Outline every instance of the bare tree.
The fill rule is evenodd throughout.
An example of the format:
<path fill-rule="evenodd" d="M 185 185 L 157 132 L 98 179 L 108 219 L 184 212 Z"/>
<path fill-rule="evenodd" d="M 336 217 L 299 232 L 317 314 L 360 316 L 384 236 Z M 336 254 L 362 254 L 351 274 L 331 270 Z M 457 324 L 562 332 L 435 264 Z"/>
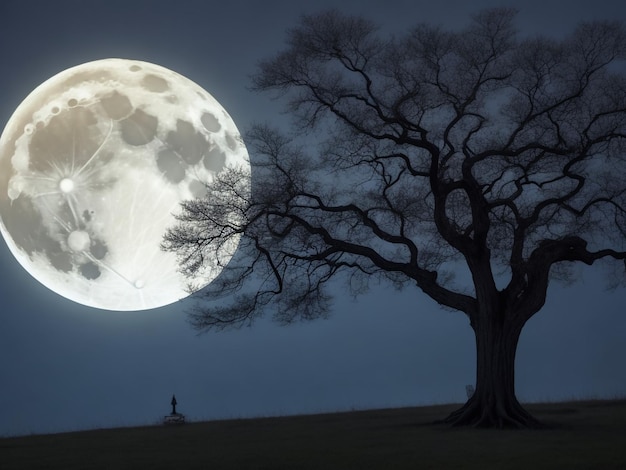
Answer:
<path fill-rule="evenodd" d="M 163 247 L 178 252 L 183 270 L 192 272 L 207 262 L 216 262 L 225 239 L 241 237 L 239 256 L 203 294 L 212 301 L 229 294 L 232 303 L 199 304 L 190 314 L 193 325 L 200 330 L 247 324 L 270 307 L 276 320 L 283 323 L 327 315 L 330 300 L 325 288 L 335 278 L 345 279 L 355 294 L 365 291 L 372 279 L 388 281 L 395 286 L 413 285 L 443 306 L 465 313 L 476 335 L 477 367 L 475 394 L 446 420 L 455 425 L 533 427 L 541 425 L 517 401 L 514 386 L 514 362 L 519 336 L 526 322 L 544 306 L 550 279 L 571 277 L 568 267 L 575 261 L 590 265 L 600 260 L 613 260 L 621 277 L 626 256 L 626 80 L 618 65 L 625 57 L 625 33 L 621 24 L 609 22 L 584 23 L 564 40 L 519 37 L 514 28 L 515 11 L 498 9 L 479 12 L 464 31 L 452 31 L 421 24 L 399 38 L 382 38 L 371 22 L 332 11 L 306 17 L 288 33 L 286 49 L 260 65 L 253 82 L 256 90 L 276 92 L 285 102 L 295 124 L 290 135 L 259 125 L 247 138 L 252 150 L 253 177 L 235 168 L 217 176 L 206 198 L 185 203 L 177 226 L 166 235 Z M 467 272 L 455 281 L 453 273 Z"/>

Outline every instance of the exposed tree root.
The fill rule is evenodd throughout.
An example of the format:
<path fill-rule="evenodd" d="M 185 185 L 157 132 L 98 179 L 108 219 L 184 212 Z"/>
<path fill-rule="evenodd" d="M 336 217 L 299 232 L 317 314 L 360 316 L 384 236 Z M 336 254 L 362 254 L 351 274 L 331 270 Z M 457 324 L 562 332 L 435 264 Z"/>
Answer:
<path fill-rule="evenodd" d="M 449 415 L 449 416 L 442 421 L 453 426 L 466 426 L 478 428 L 496 428 L 501 429 L 505 428 L 524 429 L 540 429 L 546 427 L 543 423 L 534 417 L 520 405 L 518 401 L 514 398 L 505 406 L 502 402 L 498 403 L 486 403 L 474 396 L 462 407 Z"/>

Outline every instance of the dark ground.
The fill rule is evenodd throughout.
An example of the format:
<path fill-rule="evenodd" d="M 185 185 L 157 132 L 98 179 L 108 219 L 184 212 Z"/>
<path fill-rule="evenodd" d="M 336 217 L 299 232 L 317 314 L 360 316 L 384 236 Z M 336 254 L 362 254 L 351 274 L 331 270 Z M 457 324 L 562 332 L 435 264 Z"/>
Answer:
<path fill-rule="evenodd" d="M 626 400 L 612 400 L 528 405 L 528 409 L 551 427 L 537 431 L 459 429 L 432 423 L 444 417 L 459 405 L 364 411 L 304 416 L 189 423 L 183 425 L 109 429 L 0 439 L 0 469 L 160 469 L 321 469 L 569 469 L 626 469 Z"/>

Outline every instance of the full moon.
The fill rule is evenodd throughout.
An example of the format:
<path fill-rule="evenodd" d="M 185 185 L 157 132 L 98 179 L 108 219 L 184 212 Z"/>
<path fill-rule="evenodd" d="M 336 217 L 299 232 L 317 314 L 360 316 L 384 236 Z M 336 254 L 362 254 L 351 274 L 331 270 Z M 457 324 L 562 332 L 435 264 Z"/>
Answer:
<path fill-rule="evenodd" d="M 164 67 L 136 60 L 106 59 L 87 63 L 63 71 L 37 87 L 18 107 L 8 122 L 0 139 L 0 230 L 14 257 L 34 278 L 53 291 L 80 304 L 108 310 L 126 311 L 151 309 L 172 303 L 187 296 L 190 280 L 180 273 L 176 254 L 161 250 L 160 244 L 167 229 L 176 223 L 175 217 L 182 201 L 206 196 L 206 184 L 226 168 L 250 169 L 247 151 L 233 120 L 221 105 L 207 92 L 191 80 Z M 211 282 L 220 272 L 216 264 L 205 268 L 192 283 L 200 288 Z M 234 241 L 226 250 L 227 258 L 234 254 L 238 244 Z"/>

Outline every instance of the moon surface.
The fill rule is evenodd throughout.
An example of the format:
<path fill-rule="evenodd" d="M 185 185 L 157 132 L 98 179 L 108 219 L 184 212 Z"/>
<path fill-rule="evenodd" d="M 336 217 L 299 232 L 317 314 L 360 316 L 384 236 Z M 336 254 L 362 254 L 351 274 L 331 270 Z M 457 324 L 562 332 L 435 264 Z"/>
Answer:
<path fill-rule="evenodd" d="M 189 279 L 180 273 L 176 255 L 160 249 L 163 234 L 177 222 L 174 217 L 182 201 L 206 195 L 205 185 L 226 168 L 241 168 L 250 172 L 248 154 L 235 124 L 223 107 L 207 92 L 189 79 L 164 67 L 141 61 L 121 59 L 104 59 L 73 67 L 54 76 L 35 89 L 18 107 L 8 122 L 0 139 L 0 229 L 10 250 L 21 265 L 35 278 L 48 288 L 73 301 L 96 308 L 123 311 L 151 309 L 172 303 L 189 295 Z M 204 287 L 220 273 L 219 263 L 210 263 L 191 281 L 199 288 Z M 233 242 L 226 250 L 226 261 L 235 253 L 237 243 Z"/>

